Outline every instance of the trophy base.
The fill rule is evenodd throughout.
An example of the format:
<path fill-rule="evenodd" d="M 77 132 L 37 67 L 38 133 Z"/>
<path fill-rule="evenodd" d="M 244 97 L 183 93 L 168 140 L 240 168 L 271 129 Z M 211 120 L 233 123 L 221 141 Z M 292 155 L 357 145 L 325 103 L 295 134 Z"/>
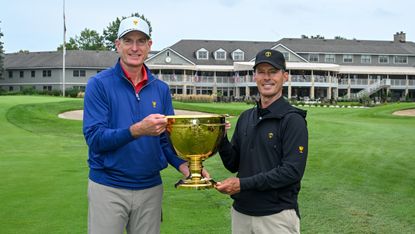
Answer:
<path fill-rule="evenodd" d="M 180 180 L 174 186 L 178 189 L 185 189 L 200 190 L 209 189 L 213 188 L 216 183 L 213 179 L 201 179 L 199 183 L 194 183 L 191 179 L 187 179 L 183 180 L 184 179 Z"/>

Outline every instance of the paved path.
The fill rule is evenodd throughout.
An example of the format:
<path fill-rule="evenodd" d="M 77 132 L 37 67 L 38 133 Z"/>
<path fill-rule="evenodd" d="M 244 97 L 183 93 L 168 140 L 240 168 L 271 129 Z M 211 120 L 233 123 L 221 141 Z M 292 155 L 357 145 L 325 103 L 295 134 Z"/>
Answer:
<path fill-rule="evenodd" d="M 70 111 L 62 113 L 58 115 L 59 118 L 75 120 L 82 120 L 83 114 L 83 110 L 76 110 L 74 111 Z M 192 115 L 201 114 L 205 114 L 207 113 L 193 111 L 181 110 L 175 110 L 175 114 L 178 115 Z"/>

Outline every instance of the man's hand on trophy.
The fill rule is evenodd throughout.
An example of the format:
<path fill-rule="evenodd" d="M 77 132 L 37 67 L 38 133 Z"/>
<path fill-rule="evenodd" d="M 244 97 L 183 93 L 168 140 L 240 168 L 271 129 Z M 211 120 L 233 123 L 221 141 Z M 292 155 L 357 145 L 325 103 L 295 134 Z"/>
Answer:
<path fill-rule="evenodd" d="M 188 164 L 188 162 L 186 162 L 182 163 L 179 167 L 179 171 L 183 174 L 185 178 L 189 178 L 190 176 L 190 170 Z M 210 179 L 210 174 L 208 172 L 205 168 L 202 168 L 201 174 L 203 178 L 207 178 L 205 179 L 210 180 L 211 178 Z"/>
<path fill-rule="evenodd" d="M 225 129 L 226 131 L 230 129 L 231 128 L 231 124 L 230 121 L 226 120 L 225 123 Z"/>
<path fill-rule="evenodd" d="M 188 165 L 188 164 L 189 163 L 186 162 L 182 163 L 179 167 L 179 171 L 183 174 L 185 178 L 188 178 L 190 175 L 190 171 Z"/>
<path fill-rule="evenodd" d="M 206 169 L 204 168 L 202 168 L 202 177 L 208 180 L 210 180 L 211 179 L 210 175 Z"/>
<path fill-rule="evenodd" d="M 173 127 L 173 126 L 176 121 L 176 119 L 174 118 L 169 117 L 171 118 L 168 117 L 170 116 L 166 116 L 167 120 L 167 122 L 166 131 L 170 134 L 171 134 Z"/>
<path fill-rule="evenodd" d="M 239 178 L 233 177 L 232 178 L 228 178 L 220 182 L 218 182 L 215 184 L 215 188 L 220 192 L 225 194 L 232 195 L 240 192 L 240 182 Z"/>
<path fill-rule="evenodd" d="M 144 135 L 153 136 L 157 136 L 164 132 L 166 130 L 167 120 L 164 115 L 158 114 L 151 114 L 145 118 L 141 121 L 134 124 L 130 126 L 130 132 L 133 137 L 137 138 Z"/>

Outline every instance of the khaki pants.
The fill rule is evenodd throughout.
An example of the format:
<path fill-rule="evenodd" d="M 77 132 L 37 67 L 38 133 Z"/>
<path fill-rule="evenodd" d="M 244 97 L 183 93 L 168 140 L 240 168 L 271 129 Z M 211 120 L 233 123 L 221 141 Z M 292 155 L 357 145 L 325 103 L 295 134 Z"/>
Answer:
<path fill-rule="evenodd" d="M 286 210 L 276 214 L 265 216 L 251 216 L 243 214 L 237 211 L 233 207 L 231 208 L 232 224 L 232 234 L 278 234 L 293 233 L 300 234 L 300 222 L 298 217 L 294 209 Z"/>
<path fill-rule="evenodd" d="M 123 234 L 125 229 L 129 234 L 140 233 L 156 234 L 160 233 L 161 211 L 161 206 L 163 189 L 162 185 L 142 190 L 133 190 L 113 188 L 99 184 L 89 180 L 88 187 L 88 234 Z"/>

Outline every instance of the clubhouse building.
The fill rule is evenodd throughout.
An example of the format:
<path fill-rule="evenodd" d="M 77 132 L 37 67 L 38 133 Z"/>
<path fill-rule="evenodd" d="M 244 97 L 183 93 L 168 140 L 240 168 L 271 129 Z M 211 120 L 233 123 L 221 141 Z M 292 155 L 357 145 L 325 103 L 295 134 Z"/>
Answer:
<path fill-rule="evenodd" d="M 261 42 L 255 41 L 191 40 L 182 40 L 160 51 L 151 52 L 145 63 L 158 78 L 169 84 L 172 94 L 192 95 L 215 94 L 234 100 L 241 100 L 258 94 L 252 68 L 256 54 L 259 50 L 270 48 L 282 52 L 286 58 L 289 79 L 284 86 L 284 95 L 288 98 L 311 100 L 334 99 L 356 99 L 368 96 L 373 97 L 383 92 L 396 100 L 415 99 L 415 43 L 407 40 L 404 32 L 397 32 L 391 41 L 332 39 L 284 38 L 278 41 Z M 115 51 L 67 51 L 65 58 L 65 81 L 63 81 L 63 56 L 61 50 L 51 52 L 34 52 L 5 54 L 5 72 L 0 81 L 0 88 L 7 91 L 18 91 L 28 88 L 51 91 L 72 88 L 84 89 L 89 77 L 115 64 L 118 57 Z"/>

